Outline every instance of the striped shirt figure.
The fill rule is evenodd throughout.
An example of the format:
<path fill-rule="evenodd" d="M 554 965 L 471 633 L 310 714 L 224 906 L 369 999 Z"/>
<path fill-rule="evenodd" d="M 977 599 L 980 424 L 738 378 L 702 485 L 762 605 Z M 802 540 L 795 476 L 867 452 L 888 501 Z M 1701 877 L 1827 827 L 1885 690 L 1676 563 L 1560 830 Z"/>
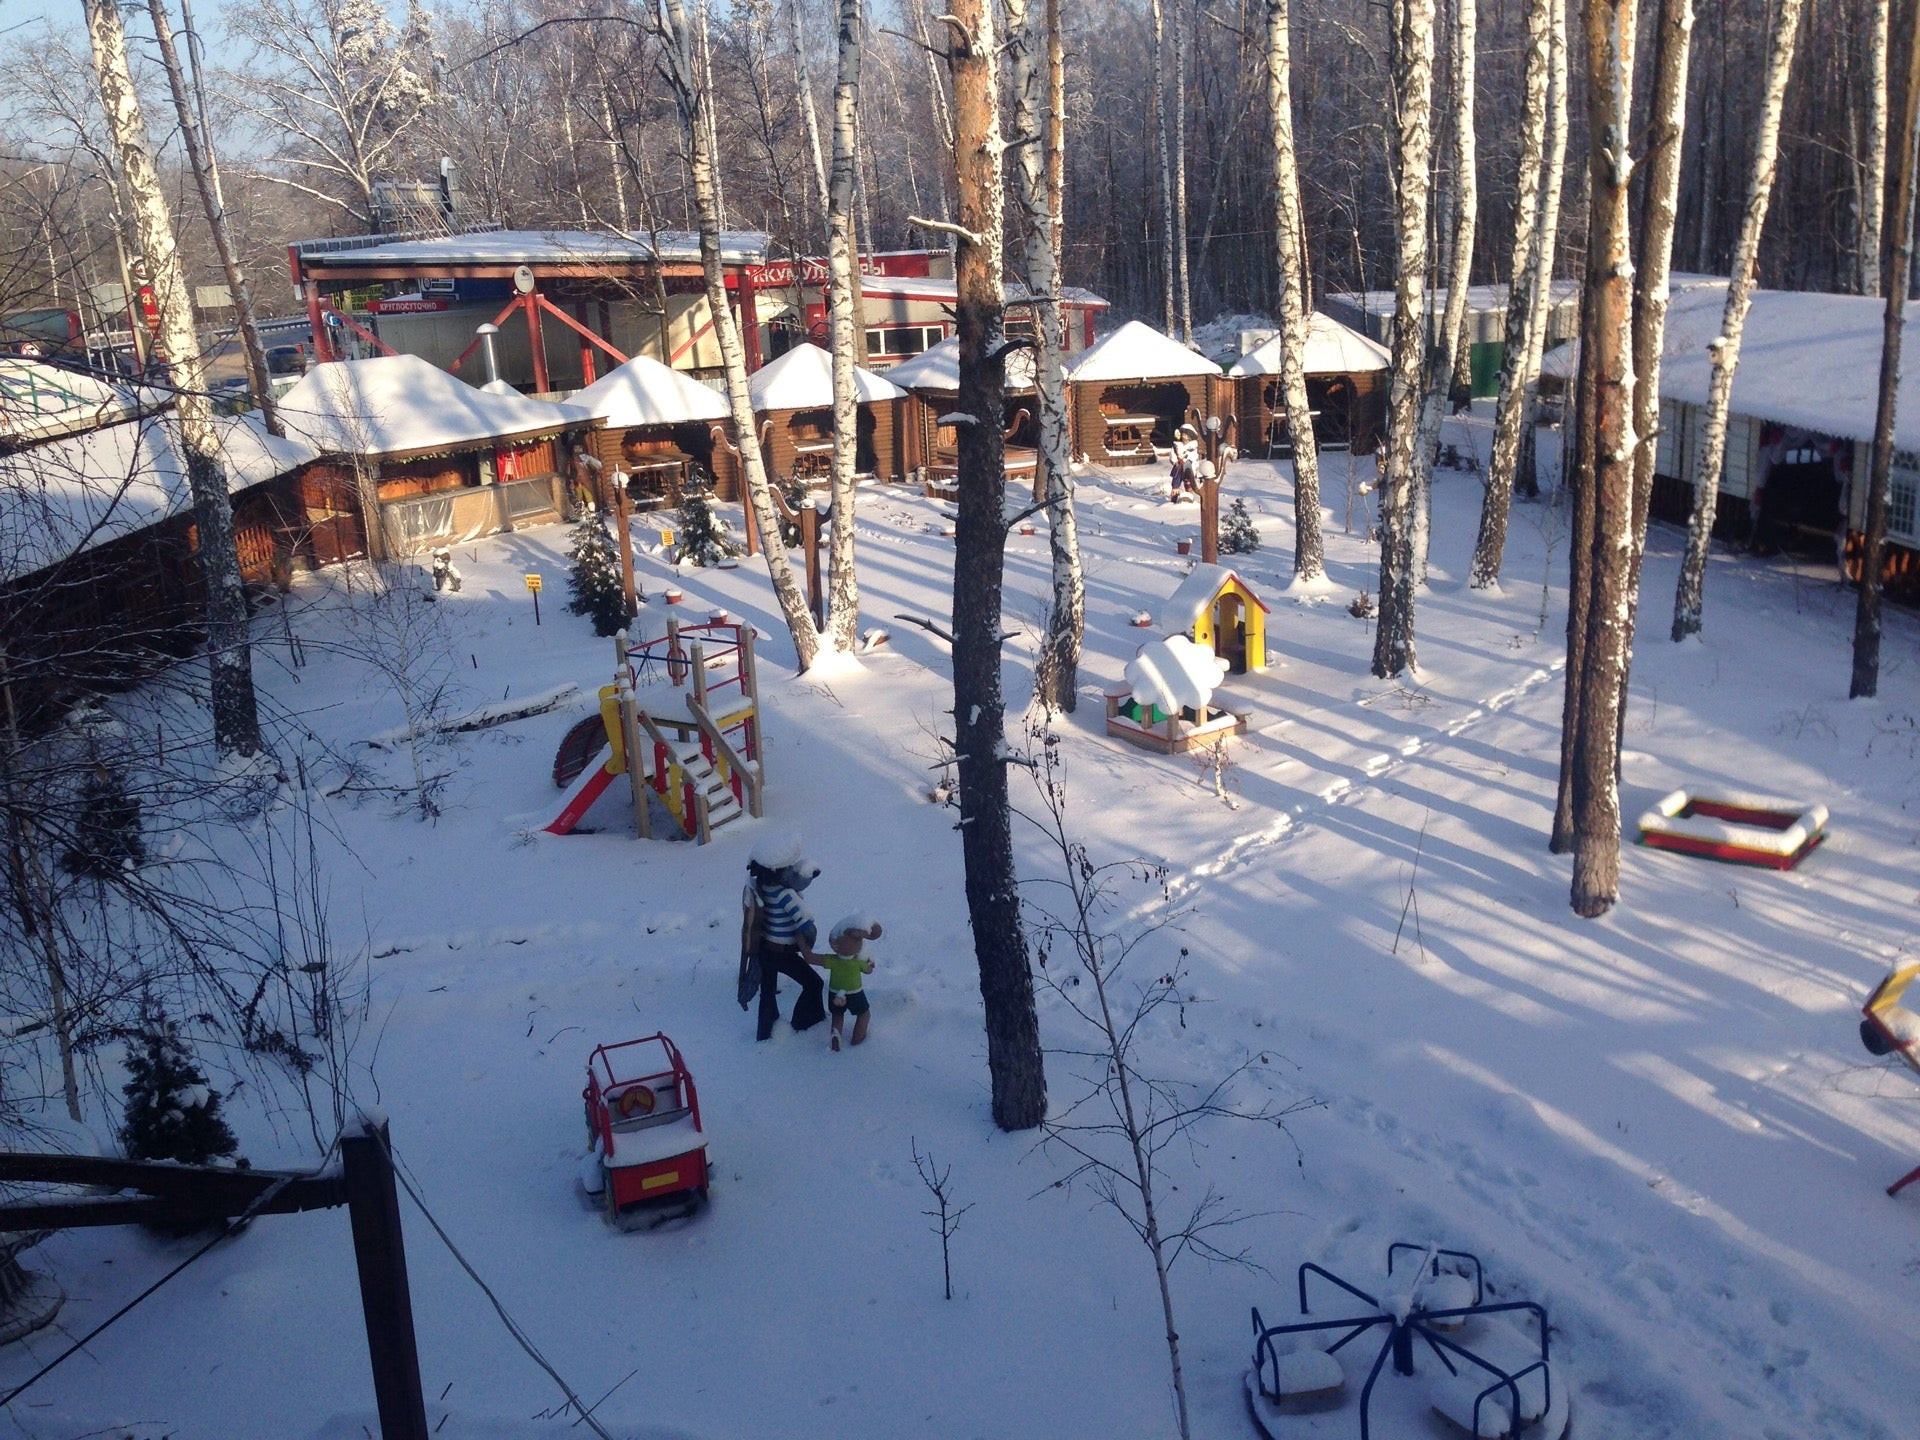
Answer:
<path fill-rule="evenodd" d="M 787 886 L 775 886 L 761 889 L 763 943 L 769 947 L 792 947 L 811 950 L 817 938 L 816 922 L 803 904 L 797 891 Z"/>

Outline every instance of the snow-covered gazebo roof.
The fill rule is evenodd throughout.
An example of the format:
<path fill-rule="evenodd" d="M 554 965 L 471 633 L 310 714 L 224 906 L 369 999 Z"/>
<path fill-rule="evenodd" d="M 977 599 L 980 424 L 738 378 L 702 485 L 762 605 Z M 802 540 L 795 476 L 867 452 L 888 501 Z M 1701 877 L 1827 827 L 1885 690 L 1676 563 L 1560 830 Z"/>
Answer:
<path fill-rule="evenodd" d="M 647 356 L 637 356 L 612 370 L 592 385 L 574 393 L 566 403 L 585 408 L 613 428 L 625 428 L 724 420 L 731 412 L 726 400 L 713 389 Z"/>
<path fill-rule="evenodd" d="M 1328 315 L 1316 311 L 1310 315 L 1304 372 L 1311 375 L 1354 374 L 1380 371 L 1390 368 L 1391 354 L 1384 346 Z M 1281 366 L 1281 337 L 1276 335 L 1238 359 L 1225 373 L 1234 378 L 1279 374 Z"/>
<path fill-rule="evenodd" d="M 1230 567 L 1201 563 L 1196 565 L 1162 607 L 1159 628 L 1171 632 L 1182 633 L 1192 630 L 1227 584 L 1234 583 L 1264 612 L 1270 609 Z"/>
<path fill-rule="evenodd" d="M 1133 320 L 1099 341 L 1086 350 L 1067 375 L 1074 383 L 1115 382 L 1218 376 L 1221 372 L 1215 363 L 1144 323 Z"/>
<path fill-rule="evenodd" d="M 753 407 L 756 413 L 827 408 L 833 404 L 831 357 L 825 349 L 803 342 L 748 377 Z M 854 367 L 857 403 L 873 403 L 903 398 L 905 392 L 886 379 L 864 368 Z"/>
<path fill-rule="evenodd" d="M 173 418 L 148 416 L 65 437 L 0 457 L 0 580 L 13 581 L 82 552 L 135 533 L 192 508 L 192 494 Z M 301 441 L 270 436 L 256 413 L 237 417 L 215 417 L 213 424 L 231 493 L 285 475 L 314 457 L 314 449 Z"/>
<path fill-rule="evenodd" d="M 278 403 L 286 430 L 324 454 L 351 454 L 398 458 L 476 446 L 491 441 L 533 438 L 593 422 L 588 409 L 521 396 L 490 393 L 469 385 L 417 356 L 401 355 L 328 362 L 312 368 Z"/>
<path fill-rule="evenodd" d="M 888 370 L 887 377 L 891 382 L 908 390 L 933 392 L 945 395 L 957 394 L 959 387 L 959 343 L 957 335 L 941 341 L 920 354 L 897 364 Z M 1006 388 L 1011 391 L 1032 391 L 1035 387 L 1035 359 L 1032 350 L 1018 349 L 1006 356 Z"/>
<path fill-rule="evenodd" d="M 1152 706 L 1169 715 L 1189 707 L 1197 709 L 1209 703 L 1213 692 L 1228 674 L 1229 663 L 1181 634 L 1145 643 L 1125 667 L 1125 675 L 1135 702 Z"/>

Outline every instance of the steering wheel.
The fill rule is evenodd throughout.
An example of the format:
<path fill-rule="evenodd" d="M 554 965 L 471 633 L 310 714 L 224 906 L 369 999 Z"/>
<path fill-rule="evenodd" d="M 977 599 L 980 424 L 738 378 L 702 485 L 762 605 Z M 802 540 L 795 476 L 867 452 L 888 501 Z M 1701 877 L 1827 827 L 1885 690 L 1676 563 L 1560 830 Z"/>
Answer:
<path fill-rule="evenodd" d="M 650 1113 L 654 1110 L 656 1103 L 655 1093 L 649 1086 L 637 1085 L 624 1090 L 614 1103 L 614 1108 L 621 1118 L 631 1118 L 636 1112 Z"/>

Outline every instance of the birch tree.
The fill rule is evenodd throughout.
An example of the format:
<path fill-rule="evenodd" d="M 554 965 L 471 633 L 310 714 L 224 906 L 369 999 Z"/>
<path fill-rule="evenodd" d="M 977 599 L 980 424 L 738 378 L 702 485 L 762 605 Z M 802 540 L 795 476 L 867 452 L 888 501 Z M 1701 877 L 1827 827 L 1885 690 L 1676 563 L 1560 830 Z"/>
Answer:
<path fill-rule="evenodd" d="M 1393 333 L 1387 459 L 1380 505 L 1381 548 L 1379 612 L 1371 672 L 1381 679 L 1415 668 L 1414 601 L 1416 579 L 1412 538 L 1412 504 L 1425 357 L 1425 285 L 1427 265 L 1431 95 L 1434 52 L 1434 0 L 1394 0 L 1394 96 L 1396 113 L 1396 309 Z"/>
<path fill-rule="evenodd" d="M 1177 333 L 1174 201 L 1164 68 L 1165 34 L 1164 0 L 1151 0 L 1152 38 L 1151 101 L 1158 165 L 1162 247 L 1163 327 L 1168 336 Z"/>
<path fill-rule="evenodd" d="M 805 58 L 806 46 L 802 23 L 801 0 L 789 0 L 788 8 L 796 94 L 805 126 L 810 170 L 822 225 L 830 232 L 832 227 L 830 217 L 832 205 L 828 175 L 821 141 L 817 110 Z"/>
<path fill-rule="evenodd" d="M 1192 307 L 1189 262 L 1187 175 L 1187 127 L 1189 65 L 1190 21 L 1176 10 L 1174 16 L 1175 81 L 1173 94 L 1169 102 L 1173 113 L 1172 153 L 1175 166 L 1172 211 L 1174 224 L 1172 237 L 1177 299 L 1178 336 L 1187 346 L 1193 343 Z"/>
<path fill-rule="evenodd" d="M 1502 366 L 1489 465 L 1478 537 L 1469 573 L 1470 588 L 1487 589 L 1497 585 L 1504 550 L 1524 408 L 1525 373 L 1533 313 L 1533 284 L 1537 274 L 1536 247 L 1547 127 L 1553 20 L 1552 0 L 1526 0 L 1526 54 L 1522 86 L 1517 193 Z"/>
<path fill-rule="evenodd" d="M 1540 219 L 1534 242 L 1532 289 L 1521 411 L 1522 454 L 1516 464 L 1513 489 L 1530 500 L 1539 497 L 1535 453 L 1539 382 L 1552 305 L 1553 276 L 1558 245 L 1563 187 L 1570 118 L 1567 0 L 1553 0 L 1550 52 L 1548 137 L 1543 179 Z"/>
<path fill-rule="evenodd" d="M 828 641 L 834 649 L 851 652 L 857 639 L 858 587 L 855 566 L 855 479 L 858 438 L 856 263 L 853 229 L 853 204 L 857 159 L 856 139 L 864 24 L 862 0 L 838 0 L 838 73 L 834 92 L 833 155 L 827 210 L 828 305 L 831 330 L 831 372 L 833 400 L 832 515 L 829 558 Z"/>
<path fill-rule="evenodd" d="M 1634 452 L 1633 275 L 1628 199 L 1632 170 L 1630 125 L 1638 0 L 1586 0 L 1586 30 L 1590 197 L 1585 346 L 1591 351 L 1595 391 L 1591 454 L 1594 521 L 1587 561 L 1590 588 L 1583 653 L 1576 678 L 1570 657 L 1569 675 L 1580 687 L 1579 722 L 1572 749 L 1573 911 L 1588 919 L 1604 914 L 1618 900 L 1619 802 L 1617 775 L 1617 722 L 1629 629 L 1627 590 Z"/>
<path fill-rule="evenodd" d="M 165 0 L 148 0 L 157 45 L 170 88 L 184 148 L 235 311 L 251 393 L 270 434 L 283 435 L 260 334 L 256 323 L 251 293 L 229 223 L 210 137 L 201 127 L 174 41 Z"/>
<path fill-rule="evenodd" d="M 1437 458 L 1440 430 L 1452 391 L 1465 340 L 1472 257 L 1478 218 L 1477 154 L 1475 130 L 1477 0 L 1456 0 L 1450 83 L 1451 146 L 1455 175 L 1453 224 L 1449 244 L 1446 304 L 1440 321 L 1436 359 L 1421 417 L 1421 430 L 1416 452 L 1421 533 L 1415 539 L 1416 562 L 1424 578 L 1430 519 L 1432 471 Z"/>
<path fill-rule="evenodd" d="M 1881 611 L 1882 571 L 1888 511 L 1891 503 L 1890 475 L 1906 306 L 1912 283 L 1916 180 L 1916 146 L 1920 144 L 1920 38 L 1910 26 L 1906 33 L 1907 73 L 1891 214 L 1893 227 L 1883 266 L 1885 305 L 1874 442 L 1872 446 L 1849 698 L 1870 698 L 1877 695 L 1882 623 Z"/>
<path fill-rule="evenodd" d="M 1282 344 L 1280 383 L 1292 445 L 1296 531 L 1294 573 L 1297 581 L 1315 582 L 1325 578 L 1324 546 L 1320 523 L 1320 487 L 1317 444 L 1305 382 L 1305 355 L 1311 319 L 1307 303 L 1305 229 L 1293 125 L 1291 90 L 1290 0 L 1266 0 L 1266 70 L 1273 139 L 1273 180 Z"/>
<path fill-rule="evenodd" d="M 261 750 L 261 739 L 251 667 L 248 610 L 237 552 L 229 492 L 218 436 L 214 429 L 188 291 L 166 196 L 153 162 L 147 130 L 129 70 L 125 32 L 115 0 L 86 0 L 86 15 L 98 88 L 158 308 L 160 341 L 170 367 L 180 442 L 188 473 L 198 534 L 198 554 L 206 595 L 211 708 L 216 749 L 222 757 L 252 757 Z"/>
<path fill-rule="evenodd" d="M 1860 295 L 1875 296 L 1881 294 L 1883 206 L 1887 172 L 1889 105 L 1889 55 L 1892 0 L 1872 0 L 1867 55 L 1868 87 L 1866 151 L 1859 178 L 1859 220 L 1855 259 L 1856 287 Z"/>
<path fill-rule="evenodd" d="M 659 0 L 658 27 L 662 42 L 661 73 L 673 94 L 689 159 L 706 295 L 715 339 L 722 356 L 726 386 L 746 493 L 745 503 L 752 507 L 775 596 L 795 645 L 798 666 L 803 670 L 812 665 L 822 640 L 784 548 L 778 541 L 780 529 L 757 432 L 740 333 L 727 296 L 720 248 L 721 216 L 714 181 L 715 166 L 711 128 L 704 113 L 711 98 L 702 85 L 700 56 L 684 0 Z"/>
<path fill-rule="evenodd" d="M 1708 404 L 1685 554 L 1677 586 L 1671 637 L 1677 643 L 1701 631 L 1705 567 L 1717 510 L 1718 491 L 1724 463 L 1731 393 L 1737 369 L 1743 328 L 1756 275 L 1759 246 L 1771 200 L 1777 170 L 1778 144 L 1785 90 L 1795 49 L 1803 0 L 1780 0 L 1771 31 L 1760 118 L 1741 226 L 1734 253 L 1720 333 L 1709 346 L 1711 366 Z"/>
<path fill-rule="evenodd" d="M 1001 668 L 1001 622 L 1006 524 L 1003 440 L 999 419 L 1004 410 L 1003 141 L 998 101 L 998 39 L 993 0 L 951 0 L 940 20 L 946 27 L 956 136 L 957 222 L 949 224 L 918 218 L 912 223 L 954 236 L 959 359 L 956 551 L 953 600 L 955 741 L 966 892 L 983 1000 L 994 1119 L 1003 1130 L 1026 1130 L 1042 1124 L 1046 1111 L 1045 1074 L 1013 861 Z"/>
<path fill-rule="evenodd" d="M 1052 598 L 1046 635 L 1036 666 L 1036 698 L 1045 711 L 1073 711 L 1077 705 L 1077 669 L 1084 634 L 1085 590 L 1079 551 L 1071 467 L 1071 450 L 1062 353 L 1057 258 L 1059 243 L 1049 182 L 1052 90 L 1051 53 L 1058 40 L 1051 27 L 1057 12 L 1050 3 L 1043 12 L 1028 0 L 1004 0 L 1008 31 L 1006 44 L 1014 109 L 1016 200 L 1026 233 L 1022 248 L 1026 284 L 1033 308 L 1040 441 L 1038 454 L 1049 521 Z"/>

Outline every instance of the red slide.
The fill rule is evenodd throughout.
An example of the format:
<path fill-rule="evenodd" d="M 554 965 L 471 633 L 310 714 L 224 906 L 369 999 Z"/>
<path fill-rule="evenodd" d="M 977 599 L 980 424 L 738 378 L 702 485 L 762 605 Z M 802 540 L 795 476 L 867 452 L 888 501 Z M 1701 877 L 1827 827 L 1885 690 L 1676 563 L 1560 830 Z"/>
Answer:
<path fill-rule="evenodd" d="M 544 829 L 548 833 L 563 835 L 571 833 L 595 802 L 616 776 L 608 771 L 604 762 L 591 767 L 577 783 L 560 815 Z"/>

